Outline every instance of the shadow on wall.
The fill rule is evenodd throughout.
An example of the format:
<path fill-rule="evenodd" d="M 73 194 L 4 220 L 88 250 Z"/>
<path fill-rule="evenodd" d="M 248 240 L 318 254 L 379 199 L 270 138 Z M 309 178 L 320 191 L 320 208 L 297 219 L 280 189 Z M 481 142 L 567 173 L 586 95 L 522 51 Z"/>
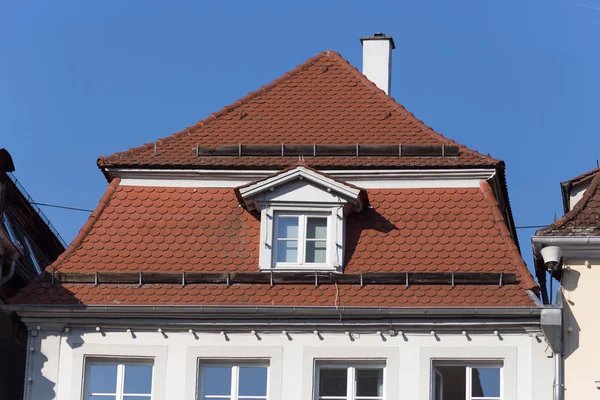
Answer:
<path fill-rule="evenodd" d="M 33 329 L 28 346 L 32 347 L 34 351 L 27 351 L 30 358 L 27 365 L 28 370 L 25 374 L 32 380 L 25 382 L 25 399 L 30 400 L 55 400 L 57 396 L 57 390 L 56 381 L 58 377 L 60 366 L 60 345 L 64 340 L 70 348 L 74 349 L 83 345 L 84 341 L 82 336 L 72 331 L 67 333 L 60 329 L 53 329 L 47 330 L 43 327 L 39 333 L 34 325 L 28 328 Z M 46 271 L 38 278 L 42 282 L 40 287 L 35 288 L 35 292 L 31 294 L 37 303 L 46 300 L 48 304 L 58 301 L 62 304 L 68 304 L 73 305 L 81 303 L 74 293 L 64 287 L 57 281 L 52 282 L 50 274 Z M 5 400 L 4 394 L 0 392 L 0 400 Z M 4 362 L 4 358 L 0 357 L 0 363 Z M 25 296 L 25 303 L 30 299 Z M 55 340 L 59 337 L 58 344 Z M 43 344 L 45 340 L 49 341 Z"/>
<path fill-rule="evenodd" d="M 32 352 L 34 359 L 33 364 L 30 366 L 31 370 L 30 375 L 32 382 L 26 382 L 26 393 L 28 393 L 27 399 L 32 400 L 55 400 L 57 397 L 57 389 L 55 381 L 58 377 L 60 366 L 59 349 L 55 347 L 57 351 L 50 357 L 57 357 L 57 359 L 50 360 L 47 355 L 39 351 Z M 66 342 L 72 350 L 82 346 L 84 342 L 83 338 L 80 334 L 76 334 L 72 332 L 67 333 L 55 331 L 57 332 L 47 332 L 50 336 L 57 335 L 61 337 L 61 344 L 66 335 Z M 31 338 L 36 340 L 31 344 L 34 348 L 39 349 L 41 343 L 39 338 Z M 0 399 L 4 400 L 4 397 L 0 396 Z"/>
<path fill-rule="evenodd" d="M 564 271 L 561 285 L 563 289 L 563 320 L 565 341 L 564 358 L 566 359 L 574 352 L 578 349 L 579 345 L 580 327 L 573 313 L 573 308 L 577 306 L 575 302 L 570 299 L 570 293 L 575 291 L 578 285 L 581 274 L 578 270 L 570 269 Z"/>

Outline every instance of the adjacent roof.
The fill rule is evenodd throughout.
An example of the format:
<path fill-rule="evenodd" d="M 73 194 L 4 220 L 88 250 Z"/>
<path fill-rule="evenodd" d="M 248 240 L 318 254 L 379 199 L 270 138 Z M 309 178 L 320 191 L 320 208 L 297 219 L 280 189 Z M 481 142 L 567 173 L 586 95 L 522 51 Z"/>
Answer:
<path fill-rule="evenodd" d="M 526 292 L 537 287 L 509 234 L 497 203 L 488 184 L 483 182 L 481 188 L 397 189 L 368 189 L 371 207 L 347 217 L 346 255 L 345 273 L 409 271 L 430 272 L 454 271 L 469 272 L 503 272 L 516 274 L 517 283 L 502 285 L 394 285 L 357 285 L 307 284 L 225 284 L 110 284 L 60 283 L 47 273 L 11 300 L 12 304 L 83 304 L 87 305 L 144 304 L 159 305 L 182 304 L 206 305 L 345 306 L 452 306 L 530 306 L 534 304 Z M 157 273 L 206 272 L 258 272 L 259 215 L 241 207 L 232 188 L 189 188 L 121 186 L 117 178 L 111 184 L 87 223 L 66 251 L 47 271 L 70 272 L 153 272 Z"/>
<path fill-rule="evenodd" d="M 536 232 L 536 236 L 600 236 L 600 169 L 597 168 L 562 184 L 564 188 L 566 183 L 569 188 L 573 185 L 580 183 L 587 179 L 591 179 L 589 185 L 582 197 L 575 206 L 560 219 L 549 226 Z"/>
<path fill-rule="evenodd" d="M 98 159 L 98 167 L 150 167 L 177 168 L 194 167 L 213 168 L 243 167 L 279 169 L 287 167 L 297 161 L 297 157 L 257 156 L 198 156 L 198 147 L 214 147 L 242 144 L 248 145 L 313 144 L 350 144 L 427 145 L 436 146 L 457 144 L 424 124 L 377 87 L 336 52 L 326 50 L 267 85 L 178 133 L 145 145 Z M 346 156 L 306 157 L 306 163 L 314 167 L 435 167 L 496 166 L 499 161 L 459 145 L 459 156 L 434 157 L 424 156 L 402 157 L 395 156 L 359 157 Z"/>

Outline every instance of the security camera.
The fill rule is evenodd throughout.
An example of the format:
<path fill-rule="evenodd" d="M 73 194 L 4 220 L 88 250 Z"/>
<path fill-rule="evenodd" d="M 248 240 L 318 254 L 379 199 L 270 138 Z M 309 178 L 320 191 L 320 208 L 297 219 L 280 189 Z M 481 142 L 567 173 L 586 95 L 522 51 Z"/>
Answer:
<path fill-rule="evenodd" d="M 557 246 L 548 246 L 541 249 L 541 255 L 543 259 L 544 263 L 548 270 L 552 270 L 555 271 L 559 269 L 562 259 L 562 249 Z"/>

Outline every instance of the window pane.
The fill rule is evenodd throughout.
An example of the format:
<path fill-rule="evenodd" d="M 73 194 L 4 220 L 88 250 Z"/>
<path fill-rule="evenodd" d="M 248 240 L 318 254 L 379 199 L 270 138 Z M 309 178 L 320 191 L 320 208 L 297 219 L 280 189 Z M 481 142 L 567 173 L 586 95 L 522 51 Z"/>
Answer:
<path fill-rule="evenodd" d="M 500 397 L 500 368 L 480 368 L 472 368 L 472 397 Z"/>
<path fill-rule="evenodd" d="M 241 366 L 239 369 L 239 395 L 244 396 L 266 396 L 267 390 L 267 367 L 245 367 Z"/>
<path fill-rule="evenodd" d="M 101 395 L 103 396 L 90 396 L 86 398 L 89 400 L 116 400 L 116 396 L 107 396 Z"/>
<path fill-rule="evenodd" d="M 232 371 L 231 367 L 224 366 L 222 367 L 204 367 L 202 370 L 203 374 L 202 379 L 202 393 L 205 395 L 231 395 L 231 379 Z"/>
<path fill-rule="evenodd" d="M 319 396 L 346 396 L 347 392 L 347 368 L 342 369 L 319 369 Z"/>
<path fill-rule="evenodd" d="M 371 396 L 373 397 L 382 396 L 383 380 L 383 369 L 356 369 L 356 396 Z"/>
<path fill-rule="evenodd" d="M 434 371 L 439 372 L 433 374 L 435 380 L 436 394 L 435 392 L 436 398 L 433 400 L 445 399 L 443 400 L 454 399 L 459 399 L 461 400 L 466 398 L 466 366 L 437 366 Z"/>
<path fill-rule="evenodd" d="M 88 393 L 100 393 L 111 394 L 116 393 L 117 373 L 117 364 L 97 364 L 90 364 L 88 380 L 89 384 L 88 389 L 89 387 Z"/>
<path fill-rule="evenodd" d="M 278 217 L 278 229 L 277 238 L 287 238 L 298 239 L 298 227 L 299 217 Z"/>
<path fill-rule="evenodd" d="M 124 394 L 151 394 L 152 380 L 152 365 L 125 365 L 125 371 Z"/>
<path fill-rule="evenodd" d="M 297 240 L 279 240 L 277 243 L 277 262 L 294 262 L 292 263 L 298 262 L 298 244 Z"/>
<path fill-rule="evenodd" d="M 327 239 L 327 218 L 322 218 L 308 217 L 307 220 L 307 238 L 312 239 Z"/>
<path fill-rule="evenodd" d="M 306 263 L 326 263 L 326 241 L 306 241 Z"/>
<path fill-rule="evenodd" d="M 151 398 L 150 394 L 149 396 L 125 396 L 124 395 L 123 400 L 147 400 L 151 399 Z"/>

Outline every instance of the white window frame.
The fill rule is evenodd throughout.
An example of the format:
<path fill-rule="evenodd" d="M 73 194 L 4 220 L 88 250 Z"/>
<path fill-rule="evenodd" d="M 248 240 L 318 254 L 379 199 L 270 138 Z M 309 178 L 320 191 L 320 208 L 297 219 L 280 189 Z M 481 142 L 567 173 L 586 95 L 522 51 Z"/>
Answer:
<path fill-rule="evenodd" d="M 431 386 L 430 399 L 434 400 L 435 388 L 435 378 L 438 373 L 435 367 L 464 367 L 466 376 L 465 381 L 466 388 L 465 393 L 466 393 L 465 400 L 503 400 L 504 364 L 502 360 L 479 360 L 475 361 L 471 360 L 432 360 Z M 473 397 L 472 392 L 472 370 L 479 368 L 496 368 L 500 370 L 500 397 Z"/>
<path fill-rule="evenodd" d="M 256 361 L 244 360 L 238 361 L 230 360 L 232 361 L 222 360 L 208 361 L 200 360 L 198 368 L 198 383 L 197 400 L 212 399 L 219 400 L 217 399 L 235 400 L 254 399 L 269 400 L 270 398 L 269 387 L 270 381 L 270 366 L 268 361 Z M 240 367 L 258 367 L 267 368 L 266 396 L 245 396 L 239 395 L 239 373 Z M 224 395 L 205 395 L 202 385 L 203 379 L 203 370 L 207 367 L 224 367 L 224 366 L 232 368 L 231 381 L 230 396 Z"/>
<path fill-rule="evenodd" d="M 333 272 L 341 272 L 343 264 L 343 254 L 345 222 L 343 204 L 314 204 L 309 206 L 301 204 L 292 204 L 286 205 L 276 204 L 264 205 L 261 211 L 261 219 L 259 263 L 260 270 L 266 272 L 275 272 L 279 271 L 296 272 L 324 271 Z M 305 255 L 305 243 L 301 244 L 301 238 L 298 243 L 299 263 L 278 263 L 276 254 L 277 216 L 300 216 L 304 218 L 311 217 L 327 217 L 327 232 L 326 263 L 307 263 L 303 262 Z M 299 225 L 299 237 L 303 234 Z"/>
<path fill-rule="evenodd" d="M 85 364 L 84 387 L 84 400 L 88 400 L 92 396 L 115 396 L 115 400 L 123 400 L 124 396 L 131 397 L 138 397 L 141 399 L 147 399 L 152 400 L 154 397 L 154 389 L 155 371 L 154 360 L 150 359 L 124 359 L 102 358 L 86 358 Z M 151 394 L 146 394 L 124 393 L 125 365 L 148 365 L 152 366 Z M 92 364 L 117 365 L 116 389 L 116 393 L 91 393 L 89 387 L 91 366 Z"/>
<path fill-rule="evenodd" d="M 315 365 L 314 380 L 315 384 L 314 387 L 313 400 L 385 400 L 386 370 L 385 363 L 375 362 L 347 362 L 317 361 Z M 323 369 L 343 369 L 347 369 L 347 394 L 345 398 L 338 396 L 327 396 L 319 397 L 320 380 L 320 371 Z M 356 395 L 356 369 L 373 369 L 382 370 L 383 375 L 382 379 L 382 396 L 369 397 Z"/>
<path fill-rule="evenodd" d="M 330 249 L 332 242 L 330 237 L 331 225 L 331 213 L 315 213 L 289 212 L 282 211 L 274 213 L 273 234 L 273 261 L 274 268 L 295 268 L 299 267 L 320 268 L 327 268 L 330 264 Z M 326 243 L 326 261 L 323 263 L 312 263 L 306 262 L 306 249 L 308 240 L 307 235 L 307 222 L 308 218 L 325 218 L 327 222 L 327 231 L 325 239 Z M 277 262 L 280 239 L 277 235 L 279 224 L 279 217 L 291 217 L 298 218 L 298 235 L 297 239 L 298 244 L 297 251 L 297 262 Z"/>

